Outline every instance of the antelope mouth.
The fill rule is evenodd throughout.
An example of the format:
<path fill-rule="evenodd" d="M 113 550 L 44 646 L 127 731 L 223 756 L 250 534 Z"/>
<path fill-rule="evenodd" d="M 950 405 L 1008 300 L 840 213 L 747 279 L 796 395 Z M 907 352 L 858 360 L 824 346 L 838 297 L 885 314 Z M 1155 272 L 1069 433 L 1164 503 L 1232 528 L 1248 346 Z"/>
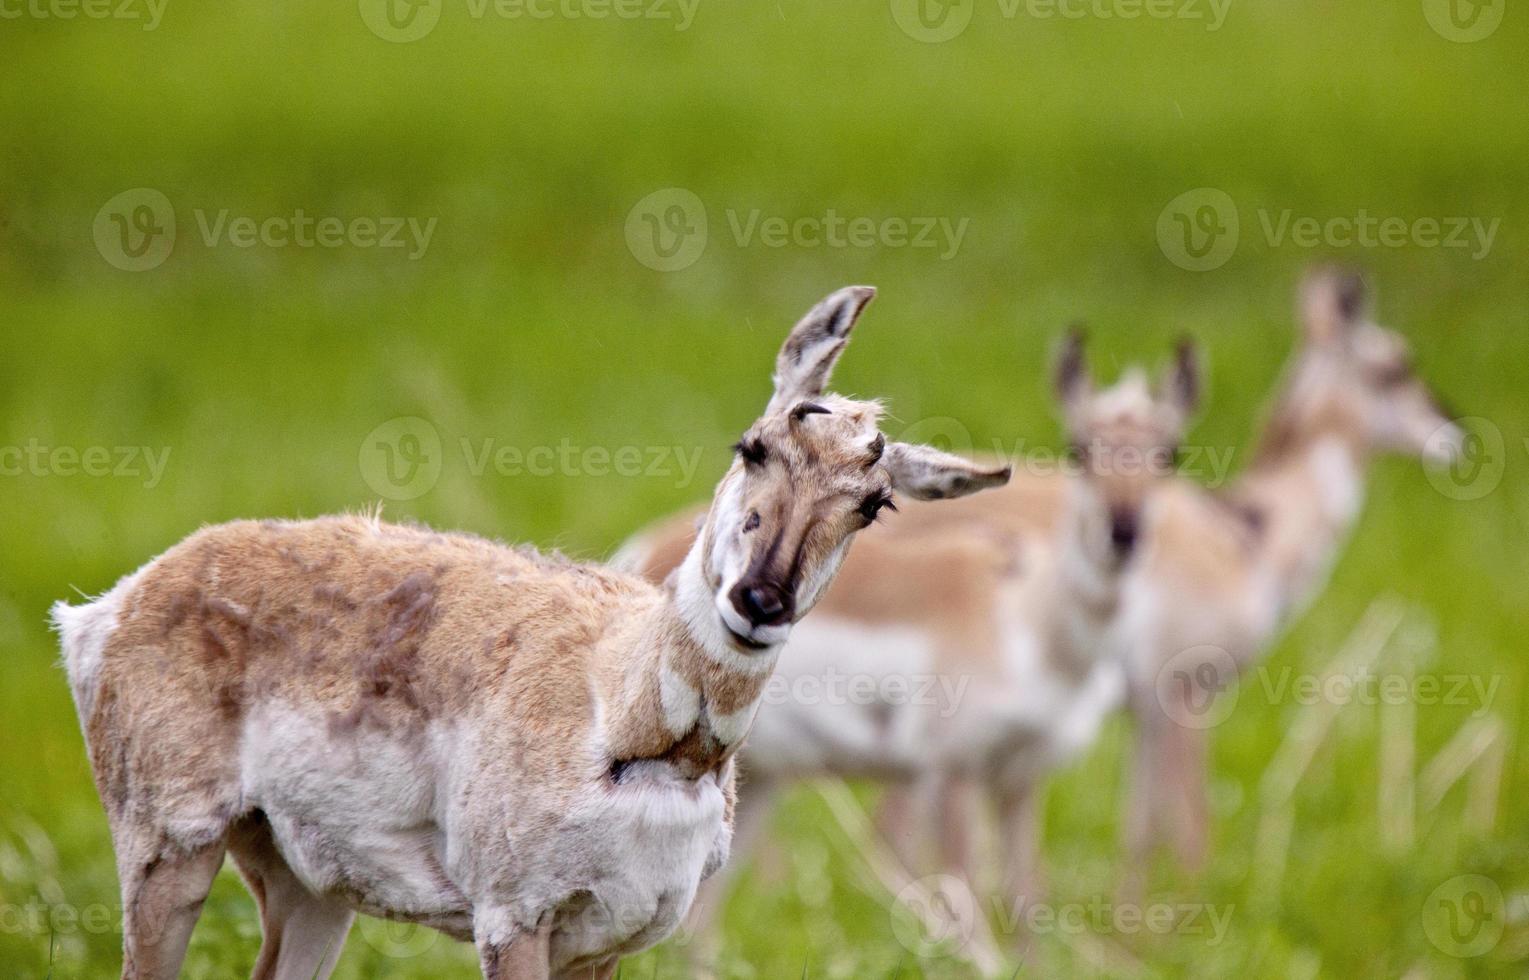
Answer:
<path fill-rule="evenodd" d="M 761 651 L 769 649 L 773 644 L 756 640 L 750 636 L 739 633 L 735 630 L 724 619 L 723 623 L 724 629 L 732 643 L 737 646 L 752 651 Z"/>
<path fill-rule="evenodd" d="M 727 641 L 736 648 L 749 653 L 766 651 L 784 643 L 790 630 L 790 623 L 772 624 L 759 624 L 752 621 L 733 605 L 732 600 L 723 594 L 716 599 L 715 611 Z"/>

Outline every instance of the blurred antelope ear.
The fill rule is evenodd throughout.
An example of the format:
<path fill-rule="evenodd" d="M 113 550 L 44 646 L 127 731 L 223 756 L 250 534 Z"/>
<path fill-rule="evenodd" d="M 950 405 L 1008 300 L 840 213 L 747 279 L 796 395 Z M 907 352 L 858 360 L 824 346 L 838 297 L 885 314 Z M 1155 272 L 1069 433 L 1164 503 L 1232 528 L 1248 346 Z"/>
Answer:
<path fill-rule="evenodd" d="M 786 339 L 777 358 L 774 380 L 775 390 L 765 413 L 783 410 L 801 400 L 815 398 L 823 393 L 834 365 L 847 343 L 850 332 L 864 308 L 876 294 L 871 286 L 849 286 L 836 291 L 818 303 L 798 322 Z"/>
<path fill-rule="evenodd" d="M 1173 362 L 1165 372 L 1160 387 L 1160 395 L 1169 400 L 1185 418 L 1191 415 L 1199 408 L 1203 382 L 1203 367 L 1198 345 L 1192 337 L 1184 336 L 1176 344 Z"/>
<path fill-rule="evenodd" d="M 1081 324 L 1074 324 L 1068 329 L 1057 355 L 1053 374 L 1055 395 L 1064 410 L 1071 412 L 1092 394 L 1093 384 L 1085 356 L 1086 331 Z"/>
<path fill-rule="evenodd" d="M 1302 284 L 1300 296 L 1300 311 L 1303 329 L 1308 339 L 1315 344 L 1334 344 L 1340 341 L 1349 330 L 1364 319 L 1368 299 L 1366 286 L 1363 279 L 1357 272 L 1329 266 L 1315 269 L 1308 273 Z"/>
<path fill-rule="evenodd" d="M 1013 469 L 1007 464 L 985 466 L 925 445 L 894 442 L 887 445 L 882 460 L 892 476 L 893 489 L 916 499 L 931 500 L 961 496 L 1008 483 Z"/>

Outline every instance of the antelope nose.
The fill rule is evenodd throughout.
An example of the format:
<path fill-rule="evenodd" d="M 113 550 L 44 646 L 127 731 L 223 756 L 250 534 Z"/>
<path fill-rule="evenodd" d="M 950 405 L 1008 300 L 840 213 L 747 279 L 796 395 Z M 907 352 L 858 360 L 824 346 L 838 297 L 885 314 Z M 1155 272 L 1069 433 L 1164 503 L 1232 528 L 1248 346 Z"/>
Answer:
<path fill-rule="evenodd" d="M 739 583 L 733 590 L 732 600 L 735 607 L 755 626 L 779 625 L 788 621 L 791 614 L 791 603 L 785 591 L 778 586 L 767 583 Z"/>
<path fill-rule="evenodd" d="M 1131 553 L 1137 541 L 1139 529 L 1137 514 L 1133 511 L 1114 511 L 1111 515 L 1110 537 L 1112 546 L 1117 554 L 1122 557 Z"/>

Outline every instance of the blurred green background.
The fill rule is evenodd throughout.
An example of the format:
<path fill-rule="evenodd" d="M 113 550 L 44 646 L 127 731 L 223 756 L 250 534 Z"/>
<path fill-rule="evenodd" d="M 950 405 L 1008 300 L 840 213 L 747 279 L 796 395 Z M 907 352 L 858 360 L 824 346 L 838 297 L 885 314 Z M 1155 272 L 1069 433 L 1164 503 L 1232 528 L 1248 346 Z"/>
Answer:
<path fill-rule="evenodd" d="M 1273 653 L 1272 666 L 1320 670 L 1377 595 L 1397 596 L 1438 639 L 1429 672 L 1499 683 L 1487 709 L 1506 726 L 1492 828 L 1472 827 L 1461 787 L 1420 815 L 1409 843 L 1380 845 L 1383 708 L 1345 706 L 1296 791 L 1288 864 L 1271 886 L 1255 882 L 1260 780 L 1286 734 L 1310 707 L 1246 691 L 1213 740 L 1215 860 L 1199 881 L 1157 866 L 1151 899 L 1229 910 L 1226 937 L 1108 933 L 1036 937 L 1021 975 L 1435 977 L 1522 975 L 1529 967 L 1529 770 L 1524 762 L 1526 419 L 1529 27 L 1524 9 L 1439 3 L 1294 0 L 1077 5 L 1078 19 L 997 0 L 911 3 L 638 3 L 639 18 L 592 18 L 600 0 L 572 0 L 545 19 L 463 0 L 389 11 L 377 4 L 115 4 L 103 19 L 39 0 L 5 0 L 0 28 L 0 484 L 0 713 L 0 976 L 105 977 L 118 969 L 117 894 L 108 838 L 44 611 L 53 599 L 97 592 L 200 525 L 243 516 L 308 516 L 387 501 L 387 513 L 601 558 L 643 522 L 705 496 L 737 434 L 765 402 L 773 351 L 794 317 L 834 286 L 869 281 L 881 290 L 836 378 L 840 391 L 888 398 L 895 419 L 987 448 L 1056 444 L 1044 378 L 1052 338 L 1072 318 L 1090 322 L 1101 369 L 1157 357 L 1185 330 L 1208 345 L 1213 377 L 1196 444 L 1244 452 L 1290 345 L 1293 284 L 1309 262 L 1337 256 L 1372 271 L 1382 319 L 1414 339 L 1422 372 L 1496 448 L 1490 467 L 1465 493 L 1445 493 L 1411 460 L 1376 465 L 1364 514 L 1327 591 Z M 745 877 L 729 906 L 722 972 L 735 977 L 964 977 L 960 959 L 912 953 L 896 938 L 886 896 L 867 888 L 815 795 L 804 789 L 779 814 L 782 866 Z M 1057 902 L 1112 899 L 1126 728 L 1117 722 L 1093 754 L 1052 783 L 1046 849 Z M 1475 219 L 1498 228 L 1490 248 L 1299 241 L 1267 231 L 1283 217 L 1358 217 Z M 339 977 L 474 976 L 471 949 L 371 925 L 353 930 Z M 226 871 L 193 938 L 188 976 L 246 976 L 259 942 L 253 903 Z M 404 219 L 433 228 L 426 248 L 371 247 L 363 225 L 336 247 L 241 241 L 228 222 L 296 215 Z M 483 449 L 557 447 L 673 447 L 700 454 L 691 480 L 672 461 L 655 476 L 603 471 L 596 454 L 542 473 L 475 463 Z M 1487 928 L 1503 934 L 1478 956 L 1430 939 L 1425 905 L 1458 874 L 1484 874 L 1502 891 Z M 1203 272 L 1174 241 L 1169 202 L 1204 187 L 1225 193 L 1241 228 Z M 778 241 L 751 220 L 821 218 L 941 218 L 964 237 L 921 248 L 890 231 L 818 246 L 808 225 Z M 1432 759 L 1483 704 L 1417 706 L 1416 767 Z M 685 976 L 684 953 L 670 944 L 627 964 L 627 976 Z M 1199 195 L 1184 212 L 1196 228 L 1228 229 L 1225 199 Z"/>

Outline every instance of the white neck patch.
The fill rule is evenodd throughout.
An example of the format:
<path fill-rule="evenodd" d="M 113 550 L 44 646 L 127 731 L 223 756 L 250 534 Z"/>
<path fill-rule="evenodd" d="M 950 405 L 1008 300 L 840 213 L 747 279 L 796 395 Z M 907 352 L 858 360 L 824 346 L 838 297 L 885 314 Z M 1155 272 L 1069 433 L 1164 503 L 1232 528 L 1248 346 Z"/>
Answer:
<path fill-rule="evenodd" d="M 1336 524 L 1350 524 L 1356 519 L 1363 502 L 1363 480 L 1358 466 L 1350 449 L 1339 438 L 1327 437 L 1319 440 L 1310 452 L 1309 459 L 1312 473 L 1317 485 L 1317 499 L 1325 517 Z"/>

